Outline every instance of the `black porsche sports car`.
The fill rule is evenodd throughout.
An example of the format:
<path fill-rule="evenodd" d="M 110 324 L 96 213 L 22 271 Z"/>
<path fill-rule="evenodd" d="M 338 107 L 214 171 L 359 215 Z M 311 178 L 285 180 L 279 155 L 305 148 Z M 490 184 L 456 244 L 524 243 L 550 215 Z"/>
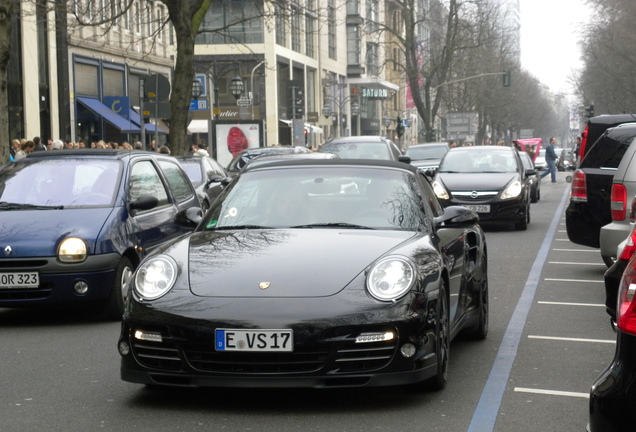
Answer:
<path fill-rule="evenodd" d="M 291 159 L 258 166 L 238 174 L 203 218 L 199 209 L 180 211 L 176 217 L 183 225 L 198 224 L 194 232 L 168 244 L 143 261 L 133 279 L 118 345 L 121 356 L 121 379 L 149 385 L 243 387 L 313 387 L 374 386 L 423 383 L 425 388 L 441 388 L 446 384 L 450 342 L 460 332 L 473 339 L 484 339 L 488 331 L 488 290 L 486 241 L 475 211 L 461 207 L 441 207 L 426 177 L 408 164 L 392 161 Z"/>

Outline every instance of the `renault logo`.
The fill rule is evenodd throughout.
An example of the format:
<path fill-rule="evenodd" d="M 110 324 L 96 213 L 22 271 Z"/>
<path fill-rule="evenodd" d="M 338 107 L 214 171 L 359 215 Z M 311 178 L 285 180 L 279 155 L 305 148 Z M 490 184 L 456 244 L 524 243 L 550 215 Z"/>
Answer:
<path fill-rule="evenodd" d="M 13 251 L 11 246 L 6 246 L 4 250 L 4 254 L 7 256 L 11 255 Z"/>
<path fill-rule="evenodd" d="M 478 198 L 478 194 L 477 191 L 472 191 L 471 194 L 471 198 L 474 199 Z"/>
<path fill-rule="evenodd" d="M 259 284 L 259 288 L 262 290 L 264 290 L 270 287 L 271 283 L 269 282 L 262 282 Z"/>

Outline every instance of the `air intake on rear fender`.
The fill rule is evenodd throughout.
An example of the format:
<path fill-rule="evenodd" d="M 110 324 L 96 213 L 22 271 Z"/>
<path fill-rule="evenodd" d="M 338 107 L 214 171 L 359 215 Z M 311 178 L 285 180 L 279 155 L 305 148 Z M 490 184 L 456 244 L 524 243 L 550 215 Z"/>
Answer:
<path fill-rule="evenodd" d="M 574 173 L 572 182 L 571 191 L 571 200 L 578 202 L 587 202 L 587 198 L 586 177 L 585 173 L 581 170 L 576 170 Z"/>

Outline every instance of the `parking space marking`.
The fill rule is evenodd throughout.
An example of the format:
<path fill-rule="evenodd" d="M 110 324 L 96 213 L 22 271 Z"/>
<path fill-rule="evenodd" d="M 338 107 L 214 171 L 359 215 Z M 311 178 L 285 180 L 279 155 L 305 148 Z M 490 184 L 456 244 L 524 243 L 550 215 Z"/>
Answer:
<path fill-rule="evenodd" d="M 519 387 L 515 387 L 514 390 L 516 392 L 539 394 L 551 395 L 572 397 L 576 397 L 589 399 L 589 393 L 572 392 L 541 389 L 535 389 Z"/>
<path fill-rule="evenodd" d="M 506 390 L 511 371 L 513 367 L 529 312 L 534 302 L 534 297 L 540 281 L 541 274 L 557 230 L 557 226 L 562 217 L 566 201 L 569 197 L 569 187 L 564 192 L 555 214 L 547 230 L 543 241 L 538 251 L 519 299 L 500 344 L 499 349 L 484 387 L 467 432 L 486 432 L 493 431 L 504 394 Z"/>
<path fill-rule="evenodd" d="M 574 265 L 593 266 L 606 266 L 606 264 L 602 263 L 595 263 L 571 262 L 558 262 L 552 261 L 548 263 L 551 264 L 555 264 L 570 265 Z"/>
<path fill-rule="evenodd" d="M 598 254 L 599 252 L 598 250 L 582 249 L 559 249 L 555 248 L 554 251 L 573 252 L 587 252 L 594 253 Z"/>
<path fill-rule="evenodd" d="M 582 338 L 555 337 L 550 336 L 528 335 L 528 339 L 533 339 L 551 340 L 560 341 L 578 342 L 595 343 L 599 343 L 616 344 L 615 340 L 590 339 Z"/>
<path fill-rule="evenodd" d="M 575 306 L 580 306 L 599 307 L 605 307 L 605 305 L 603 304 L 578 303 L 562 302 L 539 301 L 538 301 L 537 303 L 540 304 L 554 305 Z"/>
<path fill-rule="evenodd" d="M 599 283 L 603 284 L 605 282 L 602 280 L 590 280 L 570 279 L 549 278 L 545 278 L 544 280 L 547 281 L 566 282 L 570 282 L 591 283 Z"/>

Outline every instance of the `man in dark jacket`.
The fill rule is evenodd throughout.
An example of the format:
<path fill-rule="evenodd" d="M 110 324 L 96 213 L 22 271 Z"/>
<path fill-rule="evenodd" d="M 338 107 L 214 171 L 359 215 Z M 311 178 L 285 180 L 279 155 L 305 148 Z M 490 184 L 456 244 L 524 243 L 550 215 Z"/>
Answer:
<path fill-rule="evenodd" d="M 554 145 L 556 144 L 556 137 L 551 137 L 548 144 L 546 147 L 545 159 L 547 164 L 547 170 L 541 174 L 541 178 L 545 177 L 549 174 L 551 174 L 551 179 L 552 183 L 557 183 L 556 176 L 556 161 L 558 158 L 554 149 Z"/>

